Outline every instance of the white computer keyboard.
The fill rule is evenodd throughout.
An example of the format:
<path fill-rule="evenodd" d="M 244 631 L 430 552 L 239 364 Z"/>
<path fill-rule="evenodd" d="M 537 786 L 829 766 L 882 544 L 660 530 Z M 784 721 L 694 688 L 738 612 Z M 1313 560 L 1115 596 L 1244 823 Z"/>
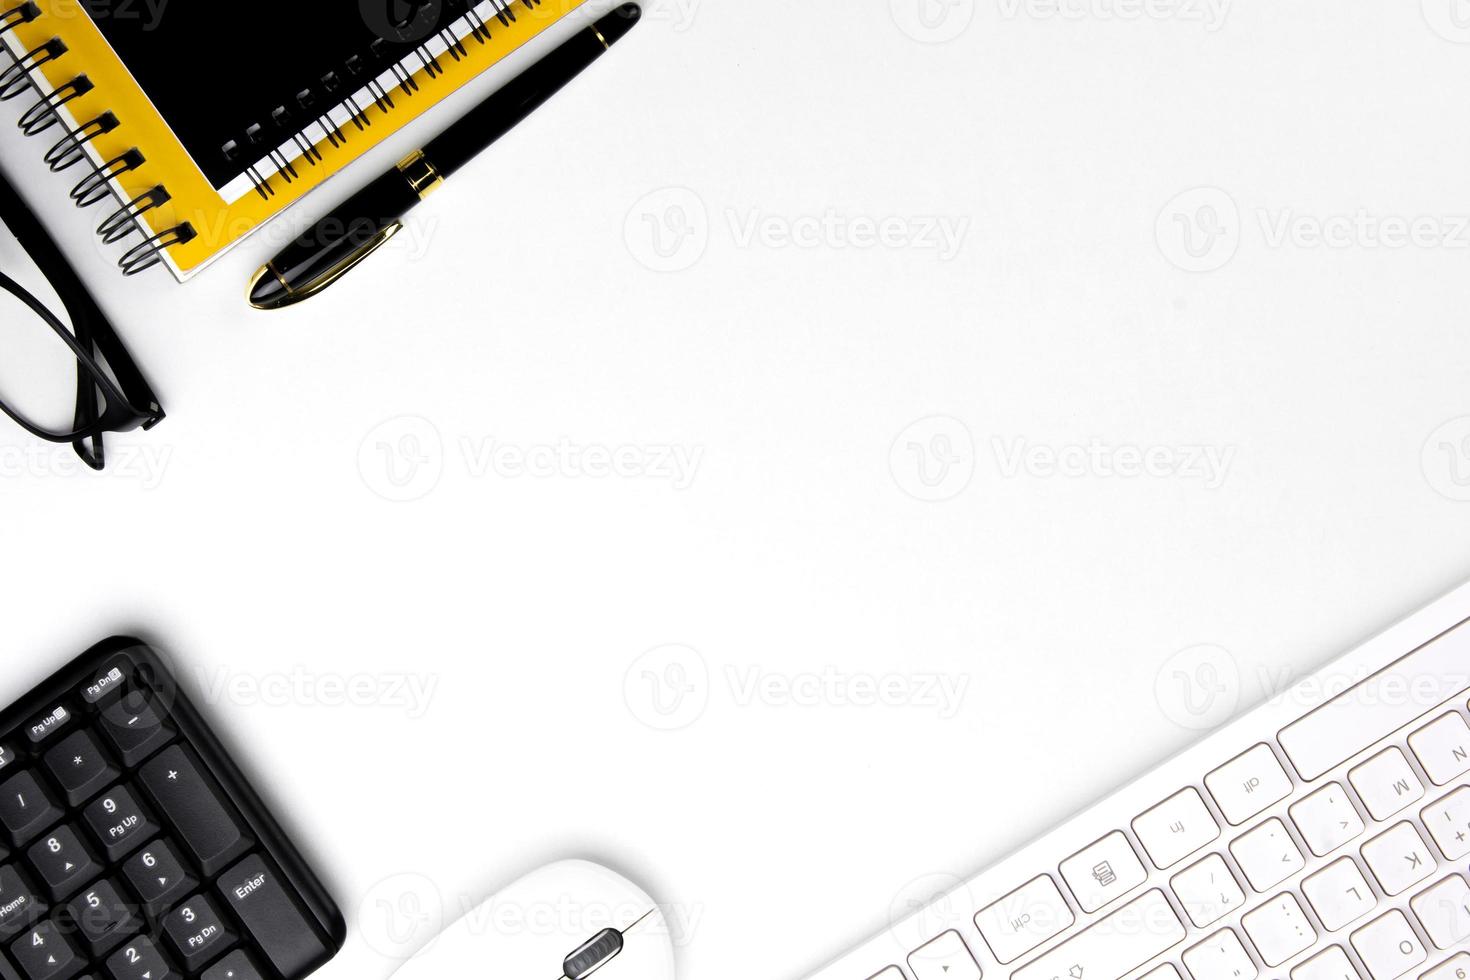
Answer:
<path fill-rule="evenodd" d="M 1470 980 L 1470 724 L 1470 589 L 1469 584 L 1376 637 L 990 869 L 953 889 L 811 977 L 818 980 L 1283 980 Z"/>

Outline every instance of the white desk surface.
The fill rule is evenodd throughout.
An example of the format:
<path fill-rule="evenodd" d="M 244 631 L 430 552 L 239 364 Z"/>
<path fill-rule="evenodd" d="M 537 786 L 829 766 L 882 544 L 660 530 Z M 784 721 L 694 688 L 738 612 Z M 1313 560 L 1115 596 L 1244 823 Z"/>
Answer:
<path fill-rule="evenodd" d="M 645 23 L 605 61 L 420 209 L 408 235 L 322 299 L 274 316 L 246 309 L 242 286 L 283 235 L 252 239 L 193 283 L 115 281 L 63 194 L 72 180 L 42 175 L 32 143 L 5 135 L 0 163 L 26 178 L 153 379 L 170 414 L 156 431 L 112 440 L 117 470 L 98 478 L 0 428 L 0 591 L 6 608 L 0 699 L 8 701 L 86 645 L 112 632 L 137 631 L 168 651 L 314 859 L 352 924 L 349 945 L 322 980 L 385 978 L 417 892 L 434 890 L 450 909 L 552 858 L 584 854 L 624 868 L 692 924 L 679 955 L 685 978 L 800 977 L 874 931 L 938 874 L 974 871 L 1195 738 L 1175 677 L 1178 651 L 1212 644 L 1224 690 L 1205 716 L 1251 702 L 1470 575 L 1469 131 L 1455 97 L 1470 77 L 1470 47 L 1446 0 L 1377 5 L 1101 0 L 813 0 L 789 5 L 653 0 Z M 696 650 L 708 672 L 665 732 L 646 683 L 668 664 L 639 658 L 669 644 Z M 471 91 L 304 206 L 304 221 L 454 115 Z M 923 693 L 934 679 L 965 685 L 956 712 Z M 889 703 L 853 703 L 881 680 Z M 622 446 L 617 474 L 590 477 Z"/>

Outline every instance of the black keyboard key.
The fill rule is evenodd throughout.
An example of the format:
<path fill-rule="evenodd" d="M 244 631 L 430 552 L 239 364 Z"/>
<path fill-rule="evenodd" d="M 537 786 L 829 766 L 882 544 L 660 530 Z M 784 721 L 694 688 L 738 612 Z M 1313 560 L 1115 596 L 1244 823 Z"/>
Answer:
<path fill-rule="evenodd" d="M 55 899 L 65 898 L 86 883 L 96 878 L 102 870 L 72 827 L 63 826 L 31 846 L 27 853 L 31 864 Z"/>
<path fill-rule="evenodd" d="M 210 959 L 234 945 L 237 937 L 211 899 L 205 895 L 197 895 L 187 900 L 166 917 L 163 928 L 188 973 L 194 973 Z"/>
<path fill-rule="evenodd" d="M 91 733 L 84 730 L 75 732 L 65 738 L 47 752 L 44 759 L 49 770 L 63 790 L 70 805 L 76 806 L 100 791 L 115 779 L 118 773 Z"/>
<path fill-rule="evenodd" d="M 82 970 L 86 964 L 55 923 L 47 921 L 27 932 L 11 944 L 11 952 L 24 975 L 31 980 L 68 980 Z"/>
<path fill-rule="evenodd" d="M 0 786 L 0 821 L 10 833 L 18 846 L 22 846 L 61 818 L 62 812 L 41 786 L 32 773 L 27 771 L 19 773 Z"/>
<path fill-rule="evenodd" d="M 6 746 L 0 744 L 0 771 L 14 762 L 16 757 L 13 752 Z"/>
<path fill-rule="evenodd" d="M 124 874 L 150 911 L 157 914 L 194 890 L 198 882 L 184 867 L 173 847 L 167 841 L 157 840 L 127 860 L 123 866 Z"/>
<path fill-rule="evenodd" d="M 228 802 L 212 776 L 203 770 L 192 750 L 175 745 L 165 750 L 140 769 L 140 779 L 165 819 L 173 824 L 183 845 L 206 876 L 212 876 L 248 850 L 253 842 L 237 819 L 233 806 Z"/>
<path fill-rule="evenodd" d="M 32 744 L 39 744 L 66 727 L 73 717 L 69 710 L 64 705 L 56 705 L 43 717 L 34 720 L 26 726 L 26 732 Z"/>
<path fill-rule="evenodd" d="M 120 690 L 126 681 L 126 673 L 123 667 L 118 665 L 113 665 L 96 674 L 92 680 L 83 686 L 80 692 L 88 704 L 95 704 L 107 695 L 115 690 Z"/>
<path fill-rule="evenodd" d="M 180 980 L 181 976 L 157 948 L 151 939 L 146 936 L 140 936 L 126 944 L 106 960 L 106 969 L 112 980 Z"/>
<path fill-rule="evenodd" d="M 13 866 L 0 867 L 0 939 L 8 939 L 29 926 L 43 914 L 45 907 L 17 868 Z"/>
<path fill-rule="evenodd" d="M 96 800 L 84 810 L 83 816 L 96 841 L 103 849 L 108 861 L 115 861 L 157 832 L 159 828 L 127 787 L 120 786 Z"/>
<path fill-rule="evenodd" d="M 140 930 L 142 923 L 137 908 L 119 887 L 108 881 L 102 881 L 75 899 L 67 907 L 67 913 L 78 934 L 94 956 L 100 955 Z"/>
<path fill-rule="evenodd" d="M 101 717 L 101 728 L 118 753 L 125 766 L 134 767 L 167 743 L 174 735 L 173 727 L 163 716 L 155 703 L 141 694 L 130 692 L 104 710 Z"/>
<path fill-rule="evenodd" d="M 246 951 L 242 949 L 237 949 L 226 956 L 203 973 L 202 980 L 265 980 L 264 976 Z"/>
<path fill-rule="evenodd" d="M 304 915 L 288 885 L 282 879 L 278 870 L 259 855 L 251 855 L 219 877 L 216 888 L 279 974 L 288 977 L 303 976 L 324 963 L 331 955 Z"/>

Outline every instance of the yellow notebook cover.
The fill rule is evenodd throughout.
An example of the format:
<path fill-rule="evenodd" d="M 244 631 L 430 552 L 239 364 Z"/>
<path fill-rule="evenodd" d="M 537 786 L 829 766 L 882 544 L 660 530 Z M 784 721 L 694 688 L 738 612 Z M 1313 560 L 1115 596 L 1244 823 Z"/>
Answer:
<path fill-rule="evenodd" d="M 30 104 L 27 119 L 50 163 L 78 176 L 76 199 L 96 204 L 100 234 L 121 249 L 120 264 L 129 274 L 162 260 L 180 282 L 580 4 L 582 0 L 315 0 L 281 5 L 265 32 L 272 4 L 225 5 L 218 0 L 33 0 L 16 4 L 0 0 L 0 29 L 18 67 L 28 68 L 32 86 L 16 100 Z M 161 57 L 159 41 L 183 35 L 194 41 Z M 155 18 L 165 33 L 150 34 L 148 22 L 125 23 L 122 17 Z M 240 39 L 239 17 L 252 18 L 249 44 Z"/>

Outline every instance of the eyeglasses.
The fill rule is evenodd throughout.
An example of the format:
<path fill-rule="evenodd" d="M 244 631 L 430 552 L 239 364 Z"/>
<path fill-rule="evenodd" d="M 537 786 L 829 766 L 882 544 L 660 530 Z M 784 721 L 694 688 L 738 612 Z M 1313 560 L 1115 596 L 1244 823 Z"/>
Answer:
<path fill-rule="evenodd" d="M 0 218 L 48 281 L 68 315 L 64 320 L 5 271 L 0 271 L 0 288 L 24 307 L 7 302 L 0 306 L 0 410 L 35 437 L 59 444 L 69 443 L 89 467 L 100 471 L 105 465 L 103 434 L 151 428 L 165 418 L 160 404 L 107 318 L 42 225 L 8 181 L 0 173 Z"/>

